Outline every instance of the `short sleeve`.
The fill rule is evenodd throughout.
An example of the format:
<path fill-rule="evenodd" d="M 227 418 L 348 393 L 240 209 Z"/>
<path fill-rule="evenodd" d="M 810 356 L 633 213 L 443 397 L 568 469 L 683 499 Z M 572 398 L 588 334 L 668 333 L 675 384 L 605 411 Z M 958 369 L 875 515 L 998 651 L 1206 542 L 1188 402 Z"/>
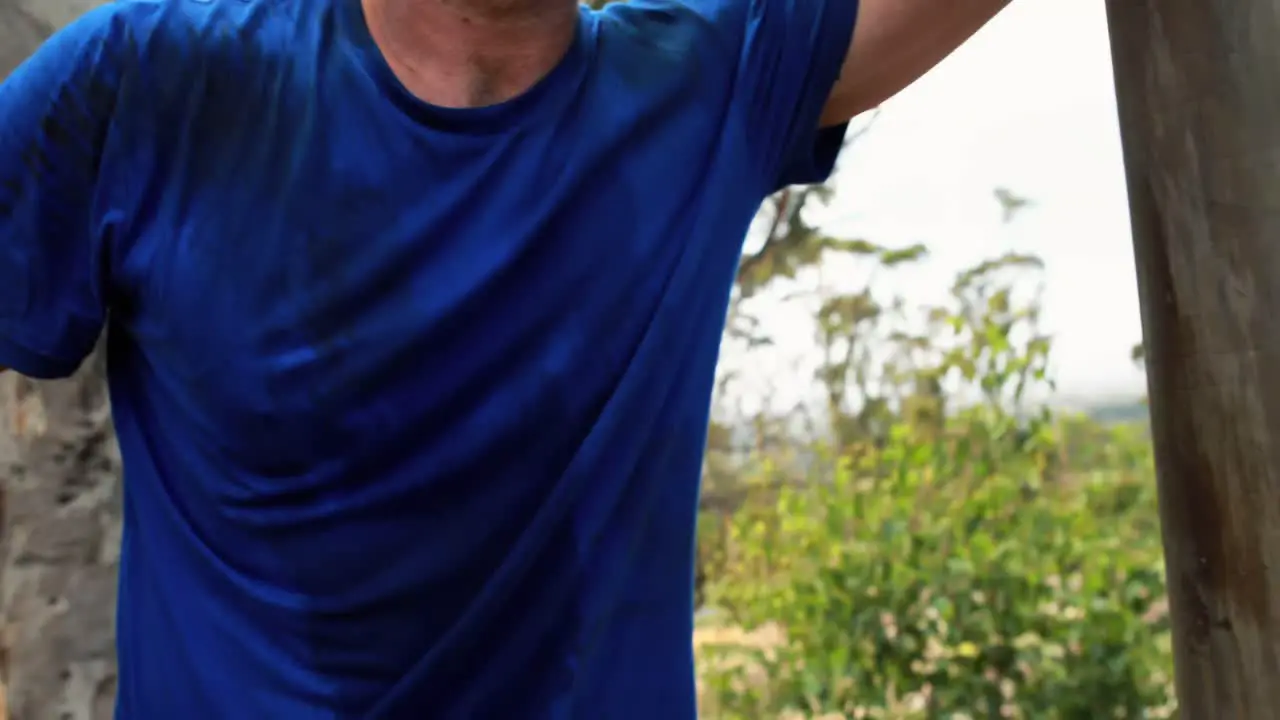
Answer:
<path fill-rule="evenodd" d="M 0 366 L 36 378 L 63 377 L 74 372 L 96 343 L 107 313 L 102 234 L 97 211 L 98 169 L 119 86 L 120 54 L 111 5 L 89 12 L 50 39 L 0 83 Z"/>
<path fill-rule="evenodd" d="M 690 13 L 701 20 L 700 46 L 718 59 L 716 66 L 728 72 L 706 75 L 726 85 L 700 93 L 704 101 L 730 103 L 724 118 L 729 137 L 741 138 L 734 146 L 750 156 L 752 165 L 761 175 L 752 179 L 768 194 L 787 185 L 822 183 L 830 176 L 844 139 L 848 123 L 820 129 L 821 116 L 842 69 L 851 43 L 860 0 L 615 0 L 606 11 L 620 15 L 632 10 L 652 17 L 644 32 L 677 34 L 672 28 Z"/>
<path fill-rule="evenodd" d="M 746 131 L 772 191 L 788 185 L 822 183 L 830 176 L 843 142 L 848 123 L 820 129 L 820 118 L 847 56 L 860 0 L 719 0 L 719 2 L 748 2 L 746 24 L 736 101 L 745 115 Z"/>

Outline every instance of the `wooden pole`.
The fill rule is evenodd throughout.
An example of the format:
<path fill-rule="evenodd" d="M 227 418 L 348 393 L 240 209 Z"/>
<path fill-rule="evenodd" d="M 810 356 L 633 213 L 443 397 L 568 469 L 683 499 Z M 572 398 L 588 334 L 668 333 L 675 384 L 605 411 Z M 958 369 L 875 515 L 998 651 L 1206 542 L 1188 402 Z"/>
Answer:
<path fill-rule="evenodd" d="M 1141 301 L 1181 720 L 1277 720 L 1280 716 L 1280 0 L 1107 0 Z"/>

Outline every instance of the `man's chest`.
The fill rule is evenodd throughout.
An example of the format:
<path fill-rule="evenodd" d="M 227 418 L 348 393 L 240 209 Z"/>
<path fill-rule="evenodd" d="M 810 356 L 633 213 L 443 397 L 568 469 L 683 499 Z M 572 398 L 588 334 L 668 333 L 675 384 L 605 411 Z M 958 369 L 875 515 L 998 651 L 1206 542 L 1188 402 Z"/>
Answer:
<path fill-rule="evenodd" d="M 384 425 L 419 416 L 460 425 L 491 412 L 544 415 L 548 422 L 578 422 L 605 399 L 652 320 L 674 270 L 697 245 L 702 189 L 687 155 L 682 171 L 624 152 L 622 132 L 599 138 L 574 138 L 571 128 L 451 142 L 395 133 L 364 118 L 337 117 L 328 122 L 297 122 L 290 133 L 268 124 L 243 145 L 188 151 L 189 167 L 176 167 L 157 193 L 151 215 L 132 238 L 116 290 L 130 299 L 118 319 L 151 364 L 179 384 L 210 427 L 263 426 L 265 435 L 303 447 L 333 445 L 385 432 Z M 241 159 L 229 164 L 214 149 Z"/>

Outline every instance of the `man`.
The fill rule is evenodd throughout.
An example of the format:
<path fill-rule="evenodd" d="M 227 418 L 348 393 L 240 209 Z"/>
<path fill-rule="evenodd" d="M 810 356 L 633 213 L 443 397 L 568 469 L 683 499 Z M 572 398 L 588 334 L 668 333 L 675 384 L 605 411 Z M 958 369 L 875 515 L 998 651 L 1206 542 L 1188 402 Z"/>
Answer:
<path fill-rule="evenodd" d="M 695 512 L 713 369 L 741 240 L 762 198 L 785 184 L 822 181 L 832 168 L 847 121 L 910 83 L 986 23 L 1008 0 L 861 0 L 752 0 L 637 0 L 596 12 L 564 0 L 130 0 L 94 10 L 54 37 L 0 87 L 0 365 L 39 379 L 71 374 L 108 324 L 109 378 L 127 478 L 118 631 L 120 720 L 264 718 L 606 718 L 670 720 L 694 717 L 691 592 Z"/>

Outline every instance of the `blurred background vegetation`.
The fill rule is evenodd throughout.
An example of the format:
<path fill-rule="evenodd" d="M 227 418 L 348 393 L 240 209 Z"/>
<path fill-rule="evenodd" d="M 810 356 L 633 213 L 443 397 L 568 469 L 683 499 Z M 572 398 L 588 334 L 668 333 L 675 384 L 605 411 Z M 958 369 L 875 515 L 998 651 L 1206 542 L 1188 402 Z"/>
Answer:
<path fill-rule="evenodd" d="M 879 291 L 873 279 L 923 261 L 927 246 L 884 247 L 867 240 L 828 237 L 806 219 L 831 196 L 828 188 L 792 188 L 772 197 L 763 210 L 760 235 L 743 258 L 726 333 L 746 357 L 773 342 L 749 311 L 751 298 L 841 255 L 866 267 L 863 289 L 806 293 L 822 360 L 809 382 L 821 401 L 800 403 L 789 411 L 732 412 L 732 373 L 723 373 L 705 464 L 698 565 L 698 656 L 703 714 L 709 718 L 951 718 L 1164 718 L 1176 715 L 1152 454 L 1144 403 L 1100 407 L 1087 414 L 1056 411 L 1043 403 L 1051 388 L 1052 339 L 1040 330 L 1040 258 L 1013 252 L 993 257 L 957 272 L 943 303 L 921 307 Z M 1010 222 L 1029 202 L 999 188 L 993 196 Z"/>

